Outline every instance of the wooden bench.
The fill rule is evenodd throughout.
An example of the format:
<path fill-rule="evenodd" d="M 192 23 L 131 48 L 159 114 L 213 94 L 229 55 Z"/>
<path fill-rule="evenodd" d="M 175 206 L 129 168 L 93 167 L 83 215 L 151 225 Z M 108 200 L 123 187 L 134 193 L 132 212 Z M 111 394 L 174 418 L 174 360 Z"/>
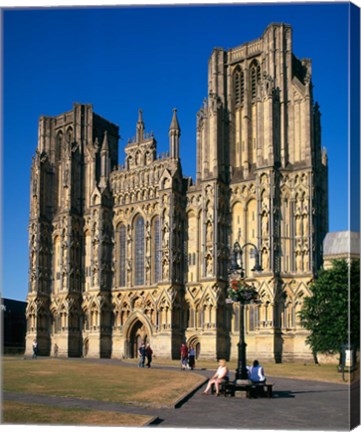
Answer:
<path fill-rule="evenodd" d="M 265 397 L 272 398 L 273 390 L 273 383 L 253 383 L 249 385 L 249 397 Z"/>
<path fill-rule="evenodd" d="M 230 384 L 229 381 L 223 379 L 219 385 L 219 392 L 220 394 L 224 394 L 224 396 L 225 396 L 229 395 L 227 393 L 228 385 Z M 215 392 L 215 386 L 216 385 L 212 384 L 211 391 L 212 394 L 216 393 Z"/>
<path fill-rule="evenodd" d="M 237 384 L 232 382 L 222 383 L 220 387 L 220 392 L 224 394 L 224 396 L 235 396 L 235 391 L 245 391 L 247 398 L 258 397 L 262 397 L 267 396 L 268 398 L 272 398 L 273 388 L 273 383 L 259 383 Z"/>

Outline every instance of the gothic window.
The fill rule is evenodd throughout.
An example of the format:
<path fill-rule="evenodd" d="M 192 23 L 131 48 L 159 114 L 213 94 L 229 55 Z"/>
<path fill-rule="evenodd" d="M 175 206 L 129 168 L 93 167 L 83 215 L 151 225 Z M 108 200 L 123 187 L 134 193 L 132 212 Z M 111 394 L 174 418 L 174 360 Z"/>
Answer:
<path fill-rule="evenodd" d="M 60 237 L 56 237 L 54 243 L 54 292 L 58 292 L 61 288 L 61 252 L 62 254 L 61 247 L 61 241 Z"/>
<path fill-rule="evenodd" d="M 234 74 L 234 80 L 233 78 L 234 84 L 234 91 L 235 105 L 238 106 L 244 101 L 244 74 L 242 70 L 238 67 L 237 68 Z"/>
<path fill-rule="evenodd" d="M 69 127 L 67 131 L 67 141 L 71 143 L 73 140 L 73 132 L 71 127 Z"/>
<path fill-rule="evenodd" d="M 126 284 L 126 228 L 124 224 L 123 223 L 120 227 L 119 232 L 119 285 L 123 288 Z"/>
<path fill-rule="evenodd" d="M 81 175 L 80 168 L 81 164 L 80 155 L 79 151 L 76 151 L 73 155 L 71 165 L 72 165 L 71 182 L 71 187 L 72 205 L 75 208 L 80 209 L 81 205 L 81 192 L 80 188 L 81 182 Z M 69 181 L 69 173 L 70 172 L 66 171 L 68 178 L 64 179 L 68 184 Z"/>
<path fill-rule="evenodd" d="M 91 236 L 89 231 L 88 230 L 85 234 L 85 290 L 88 291 L 91 285 L 91 249 L 92 251 L 91 242 Z"/>
<path fill-rule="evenodd" d="M 62 154 L 63 138 L 63 134 L 61 131 L 57 134 L 56 139 L 55 153 L 56 173 L 56 186 L 55 190 L 54 199 L 55 207 L 57 208 L 61 207 L 62 199 L 62 177 L 61 160 Z"/>
<path fill-rule="evenodd" d="M 95 176 L 97 181 L 99 181 L 100 177 L 101 166 L 100 153 L 99 151 L 96 155 L 95 164 Z"/>
<path fill-rule="evenodd" d="M 55 154 L 56 162 L 59 162 L 61 159 L 62 150 L 63 140 L 63 134 L 61 131 L 57 134 L 56 141 L 56 145 Z"/>
<path fill-rule="evenodd" d="M 188 256 L 188 274 L 187 276 L 189 281 L 193 281 L 197 277 L 196 259 L 197 244 L 198 238 L 197 240 L 198 231 L 197 227 L 198 223 L 196 215 L 192 210 L 188 215 L 188 229 L 186 234 L 187 236 L 187 240 L 185 246 Z M 210 228 L 208 231 L 209 241 L 211 236 Z"/>
<path fill-rule="evenodd" d="M 240 104 L 240 74 L 238 70 L 237 69 L 234 75 L 234 88 L 235 102 L 236 106 L 239 106 Z"/>
<path fill-rule="evenodd" d="M 255 62 L 253 62 L 250 69 L 251 87 L 251 93 L 252 99 L 255 99 L 257 95 L 257 85 L 260 80 L 261 76 L 260 66 L 256 60 Z"/>
<path fill-rule="evenodd" d="M 142 216 L 137 216 L 135 223 L 135 252 L 134 250 L 135 258 L 135 285 L 144 285 L 144 260 L 145 256 L 144 252 L 144 220 Z"/>
<path fill-rule="evenodd" d="M 158 216 L 154 219 L 153 226 L 153 257 L 154 279 L 154 283 L 158 282 L 161 278 L 161 258 L 160 225 L 160 221 Z"/>
<path fill-rule="evenodd" d="M 243 71 L 241 71 L 240 82 L 241 99 L 241 103 L 245 102 L 244 101 L 244 75 Z"/>

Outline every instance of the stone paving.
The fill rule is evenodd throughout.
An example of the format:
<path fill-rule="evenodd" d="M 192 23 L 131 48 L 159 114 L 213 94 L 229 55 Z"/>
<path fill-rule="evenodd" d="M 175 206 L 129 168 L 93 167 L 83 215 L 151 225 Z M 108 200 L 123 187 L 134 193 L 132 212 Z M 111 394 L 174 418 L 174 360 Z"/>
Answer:
<path fill-rule="evenodd" d="M 238 397 L 227 397 L 210 395 L 206 396 L 202 394 L 204 385 L 183 402 L 179 408 L 148 408 L 129 405 L 121 405 L 114 403 L 26 394 L 20 394 L 12 392 L 3 392 L 3 399 L 51 405 L 55 405 L 59 407 L 73 407 L 149 415 L 153 417 L 152 427 L 213 428 L 261 429 L 312 430 L 349 430 L 349 401 L 350 393 L 348 385 L 306 381 L 271 377 L 267 380 L 274 383 L 274 394 L 272 399 L 265 398 L 249 399 Z M 208 378 L 214 371 L 196 371 L 187 371 L 183 373 L 199 373 Z M 359 393 L 356 387 L 353 392 Z"/>

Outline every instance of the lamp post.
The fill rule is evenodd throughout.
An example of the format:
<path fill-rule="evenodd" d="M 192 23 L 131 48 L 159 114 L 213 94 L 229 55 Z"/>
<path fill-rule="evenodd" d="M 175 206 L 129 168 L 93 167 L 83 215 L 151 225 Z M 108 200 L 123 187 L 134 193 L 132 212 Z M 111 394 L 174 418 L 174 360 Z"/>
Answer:
<path fill-rule="evenodd" d="M 259 252 L 256 246 L 252 243 L 248 242 L 241 246 L 237 240 L 234 244 L 231 256 L 231 265 L 229 271 L 229 285 L 227 302 L 229 303 L 238 302 L 240 306 L 239 323 L 238 361 L 236 372 L 236 380 L 249 378 L 246 365 L 246 347 L 244 321 L 244 306 L 254 302 L 258 302 L 258 294 L 253 284 L 250 286 L 245 283 L 245 270 L 243 262 L 243 257 L 244 249 L 249 246 L 252 246 L 255 260 L 255 264 L 251 271 L 262 271 L 259 258 Z"/>

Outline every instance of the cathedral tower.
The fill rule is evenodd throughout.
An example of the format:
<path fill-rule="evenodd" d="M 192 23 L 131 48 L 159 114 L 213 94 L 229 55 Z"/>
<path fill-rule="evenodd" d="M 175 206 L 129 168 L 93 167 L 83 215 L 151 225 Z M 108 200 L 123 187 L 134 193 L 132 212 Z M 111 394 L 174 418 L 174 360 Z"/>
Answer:
<path fill-rule="evenodd" d="M 218 257 L 215 278 L 221 280 L 225 277 L 220 260 L 226 245 L 230 248 L 237 239 L 242 245 L 253 244 L 260 250 L 263 269 L 260 273 L 252 272 L 252 246 L 246 246 L 244 259 L 249 283 L 254 283 L 263 298 L 262 306 L 247 308 L 247 319 L 249 352 L 261 355 L 260 348 L 276 358 L 305 354 L 304 339 L 297 316 L 303 297 L 309 294 L 307 286 L 321 263 L 321 245 L 328 228 L 327 215 L 327 158 L 321 147 L 319 105 L 313 101 L 311 74 L 311 60 L 297 58 L 292 51 L 292 28 L 284 24 L 270 24 L 260 38 L 227 51 L 218 48 L 213 51 L 208 66 L 208 96 L 197 116 L 197 190 L 214 184 L 212 198 L 215 202 L 213 213 L 217 222 L 217 234 L 212 249 Z M 238 304 L 232 310 L 231 353 L 236 354 L 238 335 Z M 202 219 L 201 215 L 198 219 L 206 235 L 211 219 Z M 211 257 L 210 249 L 203 246 L 202 255 Z M 203 188 L 201 201 L 205 204 L 208 200 Z M 227 196 L 223 206 L 220 200 Z M 225 236 L 228 242 L 220 243 Z"/>
<path fill-rule="evenodd" d="M 103 263 L 110 240 L 112 200 L 108 188 L 110 170 L 116 165 L 118 157 L 118 127 L 105 120 L 93 113 L 91 105 L 74 104 L 73 110 L 56 117 L 41 117 L 39 124 L 39 144 L 32 164 L 31 187 L 31 204 L 29 226 L 30 267 L 27 315 L 28 327 L 26 351 L 31 352 L 32 339 L 37 338 L 41 352 L 50 354 L 56 348 L 60 355 L 79 356 L 82 352 L 82 328 L 87 325 L 83 319 L 82 302 L 84 293 L 89 289 L 97 291 L 100 302 L 110 291 L 110 268 Z M 99 310 L 99 321 L 105 315 Z M 98 340 L 103 338 L 98 335 Z"/>

